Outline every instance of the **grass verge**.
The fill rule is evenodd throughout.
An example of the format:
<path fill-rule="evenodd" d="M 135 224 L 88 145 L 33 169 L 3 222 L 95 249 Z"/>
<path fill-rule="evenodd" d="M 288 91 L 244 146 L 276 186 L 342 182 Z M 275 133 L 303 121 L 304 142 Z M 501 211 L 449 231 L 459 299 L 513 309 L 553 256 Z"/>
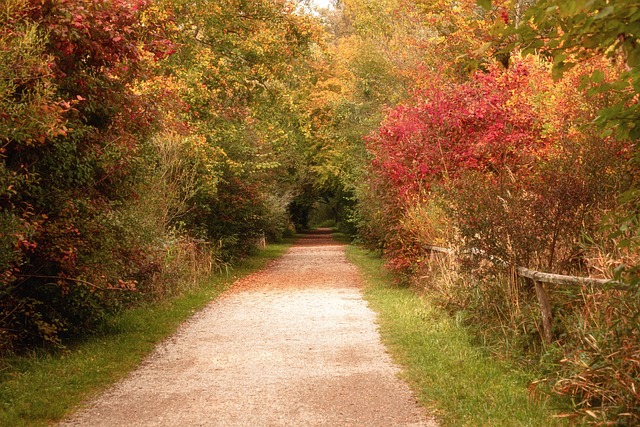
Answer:
<path fill-rule="evenodd" d="M 428 296 L 420 296 L 411 290 L 393 286 L 393 277 L 383 269 L 383 261 L 377 256 L 354 246 L 349 246 L 347 250 L 348 259 L 358 266 L 365 280 L 365 297 L 373 309 L 377 312 L 383 341 L 397 363 L 403 367 L 403 377 L 413 388 L 419 401 L 438 418 L 442 426 L 558 426 L 567 425 L 561 420 L 553 417 L 553 409 L 548 401 L 531 399 L 528 392 L 527 386 L 533 378 L 528 374 L 510 367 L 492 358 L 481 349 L 473 345 L 469 332 L 446 313 L 430 302 Z"/>
<path fill-rule="evenodd" d="M 236 267 L 230 275 L 217 275 L 202 283 L 197 289 L 171 300 L 126 311 L 112 318 L 103 335 L 93 336 L 85 342 L 55 353 L 38 351 L 28 356 L 6 358 L 2 360 L 0 376 L 0 426 L 44 426 L 61 419 L 72 412 L 84 401 L 102 391 L 111 384 L 121 379 L 138 365 L 153 349 L 160 342 L 175 332 L 181 323 L 216 297 L 237 279 L 262 268 L 271 260 L 281 256 L 289 246 L 291 242 L 280 244 L 272 244 L 258 254 L 246 260 Z"/>

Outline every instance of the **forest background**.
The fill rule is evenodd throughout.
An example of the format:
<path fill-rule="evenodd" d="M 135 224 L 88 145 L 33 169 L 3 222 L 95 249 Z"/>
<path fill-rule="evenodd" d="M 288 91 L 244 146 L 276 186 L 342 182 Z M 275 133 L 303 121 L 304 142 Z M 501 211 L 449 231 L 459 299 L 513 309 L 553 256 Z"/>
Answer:
<path fill-rule="evenodd" d="M 274 240 L 321 219 L 332 219 L 340 229 L 383 254 L 403 285 L 431 294 L 461 322 L 469 326 L 487 350 L 540 372 L 532 390 L 572 397 L 577 419 L 600 424 L 635 425 L 640 422 L 639 242 L 640 188 L 638 111 L 640 4 L 634 1 L 466 0 L 340 0 L 327 10 L 312 12 L 310 3 L 285 0 L 1 0 L 0 17 L 0 352 L 11 353 L 39 346 L 60 346 L 97 328 L 108 314 L 144 301 L 166 298 L 215 270 L 225 270 L 252 251 L 263 237 Z M 518 265 L 547 272 L 612 279 L 613 286 L 552 289 L 554 320 L 551 342 L 544 342 L 533 285 L 513 274 Z M 424 247 L 436 245 L 450 247 L 458 257 L 433 257 Z"/>

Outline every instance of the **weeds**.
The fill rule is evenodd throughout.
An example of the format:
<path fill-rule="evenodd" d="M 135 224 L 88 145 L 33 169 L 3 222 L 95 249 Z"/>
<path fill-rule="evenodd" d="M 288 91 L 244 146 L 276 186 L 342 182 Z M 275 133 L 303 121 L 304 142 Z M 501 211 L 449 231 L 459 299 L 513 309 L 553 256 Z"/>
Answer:
<path fill-rule="evenodd" d="M 640 424 L 640 339 L 637 314 L 640 310 L 639 302 L 630 291 L 585 287 L 580 288 L 550 287 L 549 291 L 554 308 L 553 343 L 547 346 L 541 339 L 540 311 L 530 284 L 482 263 L 476 264 L 470 270 L 453 257 L 446 255 L 432 256 L 413 286 L 426 294 L 430 300 L 447 311 L 471 330 L 479 343 L 496 357 L 510 361 L 535 372 L 538 379 L 530 383 L 529 390 L 534 395 L 556 395 L 573 404 L 562 415 L 576 422 L 604 425 L 632 426 Z"/>

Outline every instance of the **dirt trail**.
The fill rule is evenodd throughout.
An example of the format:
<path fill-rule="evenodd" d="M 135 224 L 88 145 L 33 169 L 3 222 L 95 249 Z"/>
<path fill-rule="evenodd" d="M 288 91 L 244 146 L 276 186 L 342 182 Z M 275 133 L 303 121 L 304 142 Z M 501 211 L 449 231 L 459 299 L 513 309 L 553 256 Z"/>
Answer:
<path fill-rule="evenodd" d="M 381 344 L 375 324 L 375 316 L 362 299 L 357 270 L 345 259 L 343 246 L 335 242 L 326 234 L 309 234 L 289 250 L 285 256 L 262 271 L 237 282 L 232 289 L 184 324 L 176 335 L 160 346 L 138 370 L 62 425 L 71 426 L 378 426 L 436 426 L 417 405 L 407 385 L 395 377 L 397 372 Z"/>

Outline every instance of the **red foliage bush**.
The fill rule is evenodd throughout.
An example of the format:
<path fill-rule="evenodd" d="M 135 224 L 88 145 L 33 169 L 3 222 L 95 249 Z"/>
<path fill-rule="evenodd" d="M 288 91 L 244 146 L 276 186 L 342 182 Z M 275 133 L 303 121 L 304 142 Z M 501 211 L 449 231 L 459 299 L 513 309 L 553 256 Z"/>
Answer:
<path fill-rule="evenodd" d="M 540 137 L 540 126 L 533 107 L 524 97 L 530 78 L 531 69 L 525 64 L 519 64 L 507 73 L 496 66 L 487 73 L 477 72 L 469 82 L 461 84 L 448 83 L 437 78 L 430 79 L 431 85 L 418 91 L 410 102 L 391 111 L 379 131 L 368 138 L 368 146 L 374 157 L 372 164 L 376 177 L 386 180 L 401 200 L 414 196 L 422 189 L 428 189 L 434 184 L 449 182 L 456 179 L 465 171 L 496 172 L 505 168 L 517 166 L 546 144 Z"/>
<path fill-rule="evenodd" d="M 554 288 L 554 332 L 558 346 L 540 346 L 536 329 L 539 319 L 538 309 L 530 288 L 513 278 L 505 278 L 515 265 L 557 273 L 611 277 L 614 266 L 624 264 L 625 247 L 614 242 L 603 225 L 610 214 L 626 210 L 618 196 L 633 183 L 632 144 L 602 134 L 593 124 L 598 111 L 617 100 L 603 96 L 587 96 L 581 85 L 599 64 L 586 62 L 555 83 L 544 64 L 520 60 L 508 70 L 492 67 L 486 72 L 478 72 L 464 83 L 451 83 L 436 77 L 423 79 L 430 84 L 416 93 L 410 101 L 390 111 L 381 129 L 368 138 L 368 149 L 373 158 L 368 172 L 372 190 L 362 202 L 362 211 L 369 223 L 364 236 L 383 246 L 391 268 L 414 279 L 441 273 L 446 268 L 428 260 L 423 245 L 451 245 L 475 254 L 460 270 L 470 274 L 446 276 L 433 285 L 434 293 L 446 306 L 461 310 L 470 324 L 483 326 L 483 339 L 509 342 L 507 352 L 522 352 L 524 359 L 553 359 L 550 363 L 537 366 L 550 371 L 549 380 L 556 393 L 571 395 L 582 418 L 602 424 L 636 425 L 638 400 L 637 291 L 624 291 Z M 442 242 L 431 240 L 444 235 L 452 239 Z M 600 64 L 601 68 L 612 74 L 610 64 Z M 625 231 L 631 234 L 636 224 L 629 224 Z M 445 226 L 452 230 L 428 229 Z M 433 214 L 445 217 L 434 220 Z"/>
<path fill-rule="evenodd" d="M 142 77 L 143 64 L 151 56 L 164 55 L 169 47 L 162 34 L 154 30 L 154 23 L 142 25 L 140 17 L 149 1 L 102 0 L 44 1 L 26 0 L 5 5 L 2 12 L 12 17 L 0 19 L 0 39 L 3 45 L 2 59 L 10 60 L 0 70 L 7 91 L 0 100 L 3 117 L 1 149 L 0 180 L 4 189 L 0 195 L 0 230 L 2 249 L 10 255 L 0 257 L 0 350 L 10 349 L 13 343 L 56 342 L 62 334 L 82 330 L 102 316 L 110 298 L 99 289 L 129 287 L 140 270 L 146 269 L 151 261 L 130 255 L 138 250 L 134 232 L 119 222 L 114 214 L 119 206 L 131 199 L 138 176 L 136 171 L 139 145 L 151 132 L 160 115 L 152 102 L 132 90 L 133 83 Z"/>
<path fill-rule="evenodd" d="M 507 71 L 497 65 L 484 72 L 477 72 L 465 83 L 451 83 L 435 77 L 408 102 L 390 111 L 379 131 L 368 138 L 368 148 L 373 157 L 369 175 L 374 193 L 379 201 L 380 223 L 392 224 L 383 238 L 392 267 L 400 271 L 411 269 L 424 242 L 412 241 L 411 230 L 403 230 L 402 219 L 407 209 L 437 198 L 453 222 L 461 241 L 455 243 L 482 251 L 513 265 L 552 268 L 558 264 L 565 270 L 580 267 L 579 252 L 582 232 L 595 232 L 602 213 L 612 207 L 626 154 L 626 146 L 610 138 L 603 139 L 594 131 L 577 132 L 577 128 L 590 120 L 594 110 L 585 100 L 574 81 L 556 85 L 543 66 L 533 61 L 519 61 Z"/>

